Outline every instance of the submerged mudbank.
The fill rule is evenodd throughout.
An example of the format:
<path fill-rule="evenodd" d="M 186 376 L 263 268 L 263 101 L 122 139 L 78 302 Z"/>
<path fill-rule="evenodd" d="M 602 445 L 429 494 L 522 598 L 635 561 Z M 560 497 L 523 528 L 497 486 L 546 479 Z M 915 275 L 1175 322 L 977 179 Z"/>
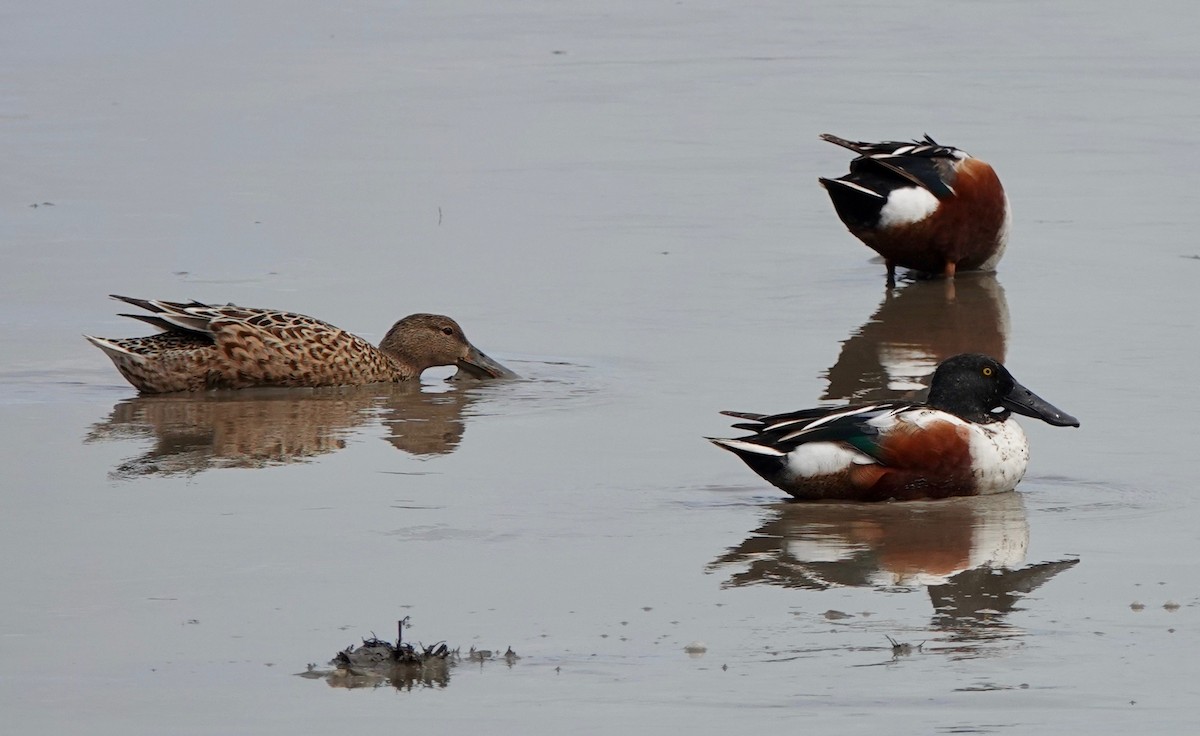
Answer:
<path fill-rule="evenodd" d="M 357 647 L 352 645 L 337 653 L 329 663 L 334 669 L 322 670 L 312 663 L 299 676 L 311 679 L 325 679 L 330 687 L 353 688 L 391 686 L 399 690 L 411 690 L 415 687 L 442 688 L 449 684 L 451 670 L 461 661 L 481 663 L 493 659 L 503 660 L 510 668 L 520 657 L 509 647 L 503 655 L 496 655 L 490 650 L 481 650 L 471 647 L 464 657 L 458 648 L 451 649 L 444 641 L 427 647 L 402 641 L 406 619 L 398 622 L 399 635 L 395 644 L 372 636 Z"/>

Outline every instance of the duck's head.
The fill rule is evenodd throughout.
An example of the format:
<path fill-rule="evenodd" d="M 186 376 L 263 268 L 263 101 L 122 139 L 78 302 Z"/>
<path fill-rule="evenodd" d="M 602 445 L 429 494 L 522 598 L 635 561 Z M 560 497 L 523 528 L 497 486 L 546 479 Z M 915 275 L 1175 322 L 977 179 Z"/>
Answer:
<path fill-rule="evenodd" d="M 416 376 L 431 366 L 456 365 L 460 370 L 476 378 L 516 378 L 517 374 L 495 361 L 471 344 L 456 321 L 444 315 L 428 314 L 412 314 L 396 322 L 380 343 L 380 349 L 404 365 L 412 369 Z"/>
<path fill-rule="evenodd" d="M 969 421 L 984 423 L 1006 418 L 1010 411 L 1042 420 L 1054 426 L 1080 426 L 1077 419 L 1055 407 L 1019 383 L 1004 366 L 989 356 L 978 354 L 961 354 L 943 361 L 933 375 L 928 402 L 933 408 L 949 412 Z"/>

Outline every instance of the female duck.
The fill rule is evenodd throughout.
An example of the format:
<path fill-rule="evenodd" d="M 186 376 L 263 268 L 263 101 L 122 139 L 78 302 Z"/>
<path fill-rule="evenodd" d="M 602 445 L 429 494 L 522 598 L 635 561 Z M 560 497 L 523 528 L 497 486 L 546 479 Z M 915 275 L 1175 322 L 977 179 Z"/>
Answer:
<path fill-rule="evenodd" d="M 849 141 L 827 133 L 821 138 L 860 154 L 850 162 L 850 174 L 834 179 L 820 178 L 839 216 L 850 232 L 885 259 L 889 283 L 893 283 L 896 266 L 952 278 L 958 270 L 994 270 L 1006 247 L 1010 220 L 1009 203 L 998 177 L 990 165 L 954 147 L 939 145 L 926 135 L 923 141 L 874 143 Z"/>
<path fill-rule="evenodd" d="M 163 331 L 147 337 L 112 339 L 84 336 L 108 355 L 124 377 L 142 393 L 155 393 L 276 386 L 281 387 L 313 387 L 416 380 L 427 367 L 456 364 L 461 371 L 478 378 L 511 378 L 517 375 L 472 346 L 454 320 L 443 315 L 415 314 L 401 319 L 390 329 L 377 348 L 358 337 L 322 321 L 302 315 L 275 310 L 139 299 L 113 295 L 117 299 L 146 310 L 151 314 L 128 314 Z"/>
<path fill-rule="evenodd" d="M 1011 412 L 1037 418 L 1055 426 L 1079 426 L 1079 422 L 1025 388 L 997 361 L 985 355 L 965 354 L 947 359 L 935 370 L 927 403 L 889 402 L 847 407 L 819 408 L 771 416 L 733 412 L 722 413 L 750 421 L 733 426 L 754 431 L 753 435 L 736 439 L 709 438 L 713 443 L 738 455 L 748 466 L 766 480 L 799 499 L 866 501 L 903 500 L 998 493 L 1016 488 L 1028 465 L 1028 441 Z"/>

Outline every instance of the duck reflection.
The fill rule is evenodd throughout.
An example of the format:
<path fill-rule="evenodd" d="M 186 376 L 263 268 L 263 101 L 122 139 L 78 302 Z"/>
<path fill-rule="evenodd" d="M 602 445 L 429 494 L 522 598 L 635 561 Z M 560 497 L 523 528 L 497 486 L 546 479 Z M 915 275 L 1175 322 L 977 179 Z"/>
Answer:
<path fill-rule="evenodd" d="M 744 541 L 709 564 L 710 572 L 736 565 L 744 568 L 730 576 L 724 587 L 764 584 L 815 590 L 841 586 L 860 586 L 886 589 L 926 587 L 933 607 L 935 625 L 946 628 L 1001 623 L 1006 614 L 1016 609 L 1019 599 L 1078 562 L 1077 558 L 1025 565 L 1030 531 L 1020 493 L 1008 493 L 934 501 L 879 504 L 828 503 L 783 503 L 772 506 L 769 518 Z"/>
<path fill-rule="evenodd" d="M 465 429 L 464 410 L 479 397 L 466 383 L 454 383 L 439 393 L 417 385 L 395 384 L 303 390 L 291 389 L 256 389 L 200 395 L 192 394 L 148 395 L 124 400 L 115 405 L 108 418 L 92 426 L 84 442 L 152 438 L 155 444 L 142 455 L 119 464 L 111 474 L 119 479 L 151 475 L 192 474 L 213 468 L 255 468 L 299 462 L 342 449 L 350 432 L 370 422 L 379 421 L 387 428 L 386 440 L 401 451 L 424 457 L 449 454 L 459 446 Z"/>
<path fill-rule="evenodd" d="M 852 403 L 915 398 L 925 387 L 936 366 L 946 358 L 962 353 L 984 353 L 1004 363 L 1009 329 L 1008 308 L 1002 287 L 992 274 L 964 274 L 953 280 L 916 280 L 887 291 L 877 311 L 844 342 L 837 361 L 827 372 L 829 384 L 823 400 L 848 400 Z"/>

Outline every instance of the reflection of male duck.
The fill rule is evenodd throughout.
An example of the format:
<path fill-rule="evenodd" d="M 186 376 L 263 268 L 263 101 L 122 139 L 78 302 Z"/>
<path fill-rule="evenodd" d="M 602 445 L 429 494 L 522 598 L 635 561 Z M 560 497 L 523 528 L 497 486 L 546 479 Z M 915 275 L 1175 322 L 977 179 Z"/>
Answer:
<path fill-rule="evenodd" d="M 439 393 L 423 391 L 415 383 L 302 391 L 277 389 L 231 392 L 205 395 L 183 394 L 138 397 L 117 403 L 108 419 L 93 426 L 85 441 L 150 437 L 156 445 L 140 457 L 122 463 L 113 471 L 116 477 L 134 477 L 143 475 L 193 473 L 220 467 L 259 467 L 297 462 L 342 449 L 347 434 L 365 424 L 381 419 L 388 428 L 388 441 L 398 449 L 416 455 L 438 455 L 453 452 L 461 441 L 465 426 L 463 410 L 478 397 L 464 384 Z"/>
<path fill-rule="evenodd" d="M 1018 600 L 1079 560 L 1067 559 L 1024 566 L 1029 539 L 1029 527 L 1020 493 L 1003 494 L 932 502 L 885 504 L 776 504 L 767 520 L 738 546 L 730 549 L 708 566 L 711 571 L 735 565 L 744 569 L 730 576 L 725 586 L 766 584 L 814 590 L 843 586 L 890 588 L 926 586 L 940 626 L 985 619 L 994 622 L 1016 608 Z"/>
<path fill-rule="evenodd" d="M 973 274 L 951 281 L 916 281 L 888 291 L 876 312 L 845 341 L 836 363 L 828 371 L 829 386 L 822 400 L 848 400 L 852 403 L 914 398 L 927 384 L 929 377 L 940 362 L 953 355 L 970 352 L 987 354 L 1004 363 L 1009 329 L 1008 309 L 1003 289 L 994 276 L 987 274 Z"/>

